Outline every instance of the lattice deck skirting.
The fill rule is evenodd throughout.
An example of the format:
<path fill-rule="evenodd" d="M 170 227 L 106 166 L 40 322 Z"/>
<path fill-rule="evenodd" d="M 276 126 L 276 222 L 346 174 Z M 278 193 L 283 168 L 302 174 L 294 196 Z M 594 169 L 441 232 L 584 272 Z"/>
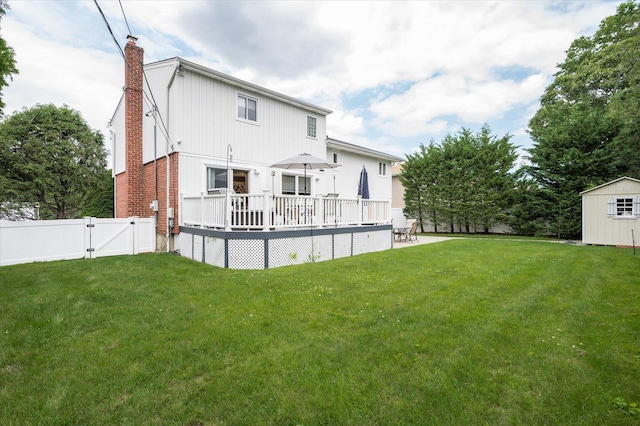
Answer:
<path fill-rule="evenodd" d="M 258 231 L 237 231 L 227 232 L 219 230 L 191 227 L 180 227 L 176 245 L 181 255 L 199 261 L 219 267 L 234 269 L 265 269 L 298 264 L 323 261 L 390 249 L 393 243 L 392 225 L 382 225 L 292 230 Z"/>

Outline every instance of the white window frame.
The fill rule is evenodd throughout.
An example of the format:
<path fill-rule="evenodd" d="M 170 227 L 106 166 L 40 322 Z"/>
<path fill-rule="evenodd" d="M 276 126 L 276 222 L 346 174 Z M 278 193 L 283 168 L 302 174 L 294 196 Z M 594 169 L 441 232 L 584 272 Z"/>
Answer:
<path fill-rule="evenodd" d="M 259 124 L 259 119 L 260 115 L 259 112 L 259 99 L 241 92 L 236 92 L 235 112 L 234 113 L 236 120 L 247 123 L 256 125 Z M 255 120 L 247 119 L 249 109 L 248 108 L 248 101 L 252 101 L 255 102 Z M 245 108 L 244 106 L 245 113 L 243 118 L 239 114 L 240 105 L 239 101 L 242 97 L 245 101 Z"/>
<path fill-rule="evenodd" d="M 229 180 L 227 174 L 231 171 L 224 168 L 225 167 L 216 166 L 212 166 L 206 165 L 206 174 L 205 176 L 207 193 L 210 193 L 212 191 L 228 187 Z M 214 185 L 212 188 L 210 185 L 210 173 L 215 173 L 214 170 L 222 171 L 225 175 L 225 184 L 220 186 L 215 186 L 215 178 L 214 181 Z"/>
<path fill-rule="evenodd" d="M 381 176 L 385 176 L 387 175 L 386 170 L 387 172 L 387 163 L 383 162 L 379 162 L 378 167 L 378 175 Z"/>
<path fill-rule="evenodd" d="M 616 219 L 637 219 L 640 215 L 640 197 L 626 196 L 618 196 L 608 200 L 608 217 Z"/>
<path fill-rule="evenodd" d="M 306 177 L 307 181 L 307 194 L 303 194 L 302 191 L 304 191 L 304 175 L 298 175 L 284 174 L 283 172 L 281 179 L 281 192 L 283 195 L 306 196 L 310 196 L 312 191 L 311 184 L 312 181 L 311 176 L 307 175 Z M 284 192 L 284 185 L 282 185 L 282 181 L 283 181 L 285 177 L 294 179 L 294 194 Z"/>
<path fill-rule="evenodd" d="M 311 115 L 307 115 L 306 118 L 306 134 L 307 138 L 316 139 L 317 139 L 317 117 Z M 310 125 L 310 120 L 314 121 L 313 122 L 313 126 L 311 128 Z"/>
<path fill-rule="evenodd" d="M 333 164 L 338 164 L 338 153 L 334 153 L 336 152 L 332 153 L 332 156 Z"/>

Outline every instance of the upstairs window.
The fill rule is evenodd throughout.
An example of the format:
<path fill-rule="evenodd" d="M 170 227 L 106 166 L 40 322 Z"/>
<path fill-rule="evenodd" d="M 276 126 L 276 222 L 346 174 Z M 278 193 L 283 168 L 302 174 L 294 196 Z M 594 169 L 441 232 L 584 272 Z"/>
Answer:
<path fill-rule="evenodd" d="M 338 164 L 338 155 L 337 153 L 334 153 L 332 154 L 333 164 Z"/>
<path fill-rule="evenodd" d="M 314 138 L 318 137 L 317 136 L 316 117 L 308 116 L 307 117 L 307 137 Z"/>
<path fill-rule="evenodd" d="M 613 198 L 609 200 L 608 205 L 608 216 L 615 218 L 635 218 L 640 216 L 640 198 L 625 197 L 627 198 Z"/>
<path fill-rule="evenodd" d="M 246 96 L 247 95 L 238 94 L 237 99 L 237 119 L 244 120 L 252 122 L 257 122 L 257 99 Z"/>
<path fill-rule="evenodd" d="M 379 175 L 382 176 L 386 176 L 386 163 L 380 162 L 379 165 Z"/>

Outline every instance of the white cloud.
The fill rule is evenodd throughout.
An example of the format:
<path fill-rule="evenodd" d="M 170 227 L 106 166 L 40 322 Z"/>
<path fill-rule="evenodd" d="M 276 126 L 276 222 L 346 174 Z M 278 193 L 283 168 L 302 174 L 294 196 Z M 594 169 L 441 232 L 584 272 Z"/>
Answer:
<path fill-rule="evenodd" d="M 555 65 L 562 61 L 571 41 L 583 33 L 591 34 L 603 18 L 614 13 L 619 1 L 471 1 L 437 2 L 433 1 L 373 2 L 350 1 L 332 2 L 216 2 L 188 1 L 122 1 L 133 35 L 137 35 L 147 62 L 179 56 L 281 92 L 335 110 L 329 118 L 328 134 L 392 153 L 408 152 L 420 142 L 427 142 L 431 135 L 457 131 L 460 125 L 495 121 L 532 106 L 551 80 Z M 41 103 L 65 103 L 81 112 L 92 127 L 103 130 L 120 97 L 123 77 L 122 59 L 93 2 L 34 1 L 9 3 L 12 8 L 2 21 L 2 35 L 16 51 L 20 73 L 3 92 L 7 112 Z M 99 2 L 122 47 L 128 32 L 118 2 Z M 520 134 L 528 121 L 520 111 L 510 132 Z M 505 71 L 514 70 L 522 75 L 506 75 Z M 409 138 L 398 143 L 398 137 Z"/>
<path fill-rule="evenodd" d="M 327 132 L 328 136 L 341 140 L 352 140 L 356 135 L 360 135 L 364 132 L 363 123 L 363 118 L 350 114 L 337 110 L 339 111 L 335 111 L 327 117 Z"/>
<path fill-rule="evenodd" d="M 402 136 L 416 136 L 421 134 L 440 133 L 446 128 L 446 116 L 458 116 L 463 122 L 482 123 L 493 117 L 500 117 L 516 105 L 529 103 L 537 97 L 544 88 L 544 79 L 539 75 L 533 75 L 520 82 L 511 80 L 497 81 L 475 81 L 461 76 L 451 75 L 443 75 L 414 84 L 407 92 L 392 96 L 371 106 L 371 110 L 380 122 L 379 126 L 386 131 Z"/>
<path fill-rule="evenodd" d="M 10 46 L 15 49 L 18 73 L 10 84 L 3 92 L 3 99 L 6 104 L 5 110 L 7 114 L 40 104 L 54 103 L 57 107 L 65 104 L 81 113 L 91 127 L 105 134 L 107 123 L 120 97 L 124 72 L 117 57 L 92 48 L 79 49 L 46 37 L 39 37 L 24 27 L 11 20 L 6 20 L 3 24 L 4 36 Z"/>

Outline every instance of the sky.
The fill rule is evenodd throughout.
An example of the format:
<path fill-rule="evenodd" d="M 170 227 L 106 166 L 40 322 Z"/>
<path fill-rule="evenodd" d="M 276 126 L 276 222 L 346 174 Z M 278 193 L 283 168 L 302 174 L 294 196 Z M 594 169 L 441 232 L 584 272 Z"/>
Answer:
<path fill-rule="evenodd" d="M 94 1 L 9 0 L 10 9 L 0 23 L 0 34 L 14 50 L 19 72 L 2 92 L 6 115 L 39 104 L 65 105 L 81 113 L 91 128 L 101 131 L 109 147 L 107 124 L 120 98 L 124 81 L 124 62 L 116 42 L 124 49 L 128 33 L 138 38 L 137 45 L 145 50 L 145 63 L 178 57 L 334 111 L 327 118 L 327 136 L 402 157 L 433 141 L 437 143 L 464 128 L 477 132 L 486 122 L 497 137 L 509 134 L 521 157 L 534 145 L 527 133 L 529 121 L 539 107 L 539 100 L 575 38 L 592 35 L 603 18 L 614 14 L 621 1 L 592 0 L 412 1 L 239 1 L 97 0 L 115 37 L 110 32 Z"/>

